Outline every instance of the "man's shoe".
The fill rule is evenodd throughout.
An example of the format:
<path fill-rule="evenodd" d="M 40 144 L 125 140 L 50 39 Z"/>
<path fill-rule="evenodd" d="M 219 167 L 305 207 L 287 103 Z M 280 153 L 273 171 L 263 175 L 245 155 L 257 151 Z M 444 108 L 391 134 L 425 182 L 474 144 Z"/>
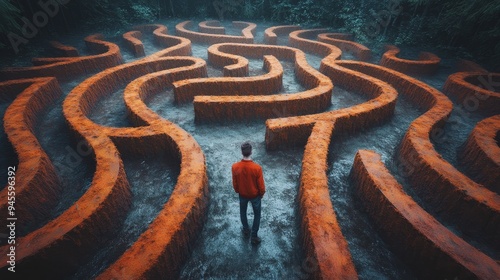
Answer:
<path fill-rule="evenodd" d="M 261 239 L 258 237 L 252 237 L 251 239 L 251 243 L 255 245 L 261 243 Z"/>
<path fill-rule="evenodd" d="M 250 229 L 242 229 L 243 234 L 246 238 L 247 237 L 249 236 L 251 232 Z"/>

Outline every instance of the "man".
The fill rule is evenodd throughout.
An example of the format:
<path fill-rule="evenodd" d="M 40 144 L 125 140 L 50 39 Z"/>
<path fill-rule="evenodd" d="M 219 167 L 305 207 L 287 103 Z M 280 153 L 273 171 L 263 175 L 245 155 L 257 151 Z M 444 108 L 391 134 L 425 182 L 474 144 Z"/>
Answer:
<path fill-rule="evenodd" d="M 239 194 L 240 210 L 240 218 L 242 223 L 244 236 L 250 235 L 250 231 L 247 219 L 247 210 L 248 202 L 252 203 L 254 218 L 251 233 L 251 240 L 252 244 L 258 244 L 262 241 L 258 236 L 258 232 L 260 224 L 261 212 L 261 200 L 265 192 L 265 187 L 262 169 L 260 165 L 252 161 L 250 157 L 252 153 L 252 147 L 250 143 L 246 142 L 241 145 L 241 148 L 243 158 L 242 160 L 232 165 L 232 178 L 234 191 Z"/>

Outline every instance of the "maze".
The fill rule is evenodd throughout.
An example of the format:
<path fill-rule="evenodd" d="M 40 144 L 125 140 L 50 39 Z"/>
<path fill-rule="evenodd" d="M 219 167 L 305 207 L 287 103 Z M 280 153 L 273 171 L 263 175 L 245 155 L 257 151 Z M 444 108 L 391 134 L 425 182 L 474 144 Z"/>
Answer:
<path fill-rule="evenodd" d="M 16 272 L 19 277 L 57 279 L 163 279 L 242 276 L 237 271 L 225 270 L 211 262 L 239 263 L 238 257 L 232 255 L 234 234 L 222 244 L 206 245 L 228 232 L 239 232 L 238 218 L 229 220 L 229 208 L 237 208 L 228 180 L 229 173 L 219 170 L 219 152 L 232 162 L 239 160 L 237 135 L 257 132 L 256 146 L 263 148 L 254 156 L 269 159 L 288 153 L 299 156 L 297 165 L 279 161 L 285 171 L 298 172 L 289 189 L 284 190 L 278 174 L 266 173 L 275 163 L 263 163 L 271 210 L 287 202 L 298 209 L 289 212 L 284 231 L 265 231 L 284 222 L 263 218 L 263 242 L 257 250 L 264 250 L 272 261 L 268 263 L 257 258 L 253 276 L 304 279 L 368 279 L 397 267 L 387 278 L 456 279 L 500 279 L 500 73 L 491 73 L 471 61 L 460 60 L 437 89 L 425 82 L 444 72 L 440 65 L 449 61 L 424 51 L 414 60 L 401 57 L 399 48 L 391 46 L 381 55 L 356 42 L 351 34 L 333 33 L 326 29 L 304 29 L 293 25 L 273 26 L 237 21 L 229 23 L 210 20 L 197 23 L 190 21 L 134 26 L 116 40 L 97 34 L 85 37 L 86 50 L 61 42 L 49 42 L 55 57 L 32 59 L 33 66 L 0 68 L 0 98 L 3 120 L 0 132 L 1 168 L 17 165 L 15 213 L 19 230 L 16 239 Z M 368 139 L 346 163 L 342 182 L 336 179 L 339 147 L 350 145 L 349 141 L 366 133 L 381 131 L 399 119 L 409 118 L 394 143 Z M 151 168 L 160 179 L 167 170 L 156 170 L 151 161 L 154 157 L 172 166 L 175 179 L 155 185 L 140 172 Z M 8 192 L 6 173 L 1 171 L 0 219 L 8 220 Z M 2 238 L 0 250 L 1 278 L 8 277 L 10 245 Z M 347 199 L 356 203 L 357 212 L 344 214 L 340 185 L 348 185 Z M 458 118 L 469 127 L 466 137 L 455 137 L 449 123 Z M 227 134 L 217 139 L 221 145 L 213 147 L 204 134 L 220 130 Z M 443 155 L 444 137 L 460 148 L 449 155 Z M 155 211 L 141 214 L 140 201 L 153 204 Z M 75 181 L 88 181 L 88 185 L 73 187 L 67 176 L 76 176 Z M 73 171 L 64 171 L 60 166 L 72 158 Z M 265 244 L 273 235 L 281 237 L 277 246 Z M 140 188 L 151 189 L 144 199 L 139 201 Z M 360 248 L 359 243 L 373 244 L 374 248 Z M 416 111 L 417 115 L 401 110 L 400 106 Z M 136 215 L 146 215 L 148 219 L 140 222 Z M 140 168 L 129 163 L 139 158 Z M 81 165 L 91 171 L 77 173 Z M 76 146 L 79 155 L 68 154 Z M 60 127 L 56 136 L 50 126 Z M 370 236 L 369 240 L 359 240 L 358 236 Z M 112 246 L 117 239 L 127 240 Z M 468 114 L 456 115 L 466 109 Z"/>

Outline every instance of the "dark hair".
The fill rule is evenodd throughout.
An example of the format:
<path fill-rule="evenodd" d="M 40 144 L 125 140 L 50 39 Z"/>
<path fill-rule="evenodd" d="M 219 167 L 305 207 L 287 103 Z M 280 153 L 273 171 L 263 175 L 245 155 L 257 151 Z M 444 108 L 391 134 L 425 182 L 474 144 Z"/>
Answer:
<path fill-rule="evenodd" d="M 245 157 L 247 157 L 251 155 L 252 153 L 252 147 L 250 143 L 248 142 L 244 142 L 241 146 L 242 155 Z"/>

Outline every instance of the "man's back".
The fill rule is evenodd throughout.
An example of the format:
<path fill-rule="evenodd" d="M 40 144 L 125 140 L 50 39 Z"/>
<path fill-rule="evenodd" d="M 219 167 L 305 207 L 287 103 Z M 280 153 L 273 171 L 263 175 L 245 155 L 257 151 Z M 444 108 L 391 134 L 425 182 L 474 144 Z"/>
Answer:
<path fill-rule="evenodd" d="M 265 192 L 265 188 L 262 170 L 261 166 L 251 160 L 246 160 L 244 159 L 232 165 L 233 184 L 234 190 L 238 193 L 243 197 L 248 198 L 262 197 Z"/>
<path fill-rule="evenodd" d="M 261 200 L 265 192 L 265 187 L 262 170 L 261 166 L 253 162 L 250 157 L 252 153 L 252 145 L 248 142 L 244 142 L 241 147 L 243 158 L 240 162 L 233 164 L 232 169 L 233 188 L 239 195 L 240 213 L 240 217 L 243 228 L 242 229 L 244 235 L 247 236 L 251 233 L 251 240 L 252 244 L 258 244 L 262 241 L 258 236 L 261 214 Z M 251 232 L 249 228 L 247 214 L 247 208 L 250 201 L 254 214 L 254 218 Z"/>

